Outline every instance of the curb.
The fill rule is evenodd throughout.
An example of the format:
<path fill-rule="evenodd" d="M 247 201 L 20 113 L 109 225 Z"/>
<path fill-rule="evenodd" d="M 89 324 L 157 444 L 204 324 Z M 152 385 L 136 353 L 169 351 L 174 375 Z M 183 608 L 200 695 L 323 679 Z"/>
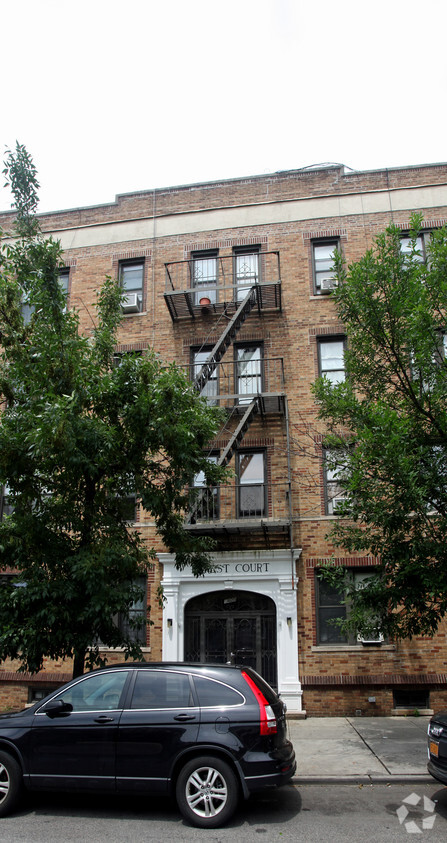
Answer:
<path fill-rule="evenodd" d="M 336 775 L 330 776 L 318 775 L 311 775 L 295 776 L 291 779 L 291 783 L 299 785 L 309 784 L 328 785 L 346 784 L 359 785 L 372 785 L 377 784 L 382 785 L 416 783 L 425 784 L 436 783 L 435 779 L 429 774 L 391 774 L 387 776 L 382 774 L 360 775 Z"/>

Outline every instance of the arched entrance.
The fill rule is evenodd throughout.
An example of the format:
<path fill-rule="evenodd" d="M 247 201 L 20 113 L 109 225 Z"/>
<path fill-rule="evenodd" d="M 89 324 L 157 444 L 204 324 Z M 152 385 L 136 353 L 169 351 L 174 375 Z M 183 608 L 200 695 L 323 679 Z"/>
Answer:
<path fill-rule="evenodd" d="M 186 661 L 198 662 L 231 663 L 245 664 L 257 670 L 273 687 L 277 688 L 276 606 L 272 599 L 264 595 L 247 591 L 226 589 L 197 596 L 189 600 L 185 607 L 185 648 L 184 657 Z"/>

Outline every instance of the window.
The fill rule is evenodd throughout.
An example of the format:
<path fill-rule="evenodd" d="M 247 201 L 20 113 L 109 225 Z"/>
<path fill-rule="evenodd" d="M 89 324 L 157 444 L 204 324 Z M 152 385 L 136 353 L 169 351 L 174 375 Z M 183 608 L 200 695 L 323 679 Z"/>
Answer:
<path fill-rule="evenodd" d="M 339 482 L 346 464 L 341 451 L 338 454 L 336 450 L 329 451 L 327 448 L 324 453 L 324 480 L 325 502 L 325 511 L 327 515 L 334 515 L 344 502 L 346 495 Z"/>
<path fill-rule="evenodd" d="M 129 611 L 128 615 L 118 615 L 116 619 L 117 625 L 123 635 L 128 637 L 133 641 L 143 646 L 146 646 L 146 630 L 147 608 L 147 581 L 145 577 L 141 577 L 136 580 L 135 584 L 141 589 L 141 596 L 134 602 Z"/>
<path fill-rule="evenodd" d="M 112 359 L 112 368 L 118 368 L 122 365 L 125 360 L 133 359 L 141 357 L 143 353 L 140 349 L 136 351 L 118 352 L 114 352 Z"/>
<path fill-rule="evenodd" d="M 312 244 L 313 277 L 314 283 L 314 291 L 317 295 L 330 293 L 337 285 L 334 268 L 334 253 L 339 248 L 339 244 L 338 240 L 330 240 L 326 241 L 317 241 Z"/>
<path fill-rule="evenodd" d="M 48 687 L 42 687 L 28 686 L 28 704 L 32 704 L 39 701 L 43 699 L 50 694 L 55 689 Z"/>
<path fill-rule="evenodd" d="M 194 705 L 189 678 L 187 674 L 165 671 L 147 670 L 138 670 L 131 704 L 131 709 L 174 709 L 190 707 Z"/>
<path fill-rule="evenodd" d="M 430 232 L 424 232 L 417 237 L 415 243 L 415 249 L 420 254 L 415 254 L 416 261 L 420 263 L 425 263 L 427 258 L 427 248 L 430 236 Z M 401 252 L 405 257 L 409 257 L 411 255 L 413 248 L 413 239 L 407 235 L 406 235 L 401 238 Z"/>
<path fill-rule="evenodd" d="M 207 403 L 212 404 L 216 404 L 217 402 L 216 398 L 218 394 L 218 364 L 214 369 L 210 377 L 199 393 L 207 399 Z M 193 350 L 191 354 L 192 360 L 192 380 L 195 380 L 201 372 L 202 367 L 208 358 L 212 348 L 208 347 L 209 348 L 202 348 L 197 351 Z"/>
<path fill-rule="evenodd" d="M 334 622 L 339 620 L 344 621 L 349 615 L 349 603 L 342 594 L 333 586 L 318 576 L 317 571 L 316 578 L 317 632 L 318 644 L 356 644 L 367 643 L 367 639 L 350 632 L 346 633 Z M 356 589 L 364 588 L 372 574 L 369 570 L 350 570 L 350 576 L 355 584 Z M 378 634 L 370 639 L 368 643 L 379 643 L 383 642 L 383 637 Z"/>
<path fill-rule="evenodd" d="M 217 262 L 218 252 L 215 250 L 211 251 L 193 253 L 191 265 L 192 277 L 192 286 L 196 289 L 195 298 L 195 304 L 199 305 L 201 298 L 209 298 L 212 304 L 217 301 Z"/>
<path fill-rule="evenodd" d="M 260 250 L 258 246 L 255 248 L 234 249 L 234 257 L 235 297 L 237 301 L 242 301 L 246 296 L 251 287 L 260 282 Z"/>
<path fill-rule="evenodd" d="M 24 324 L 27 325 L 30 321 L 33 314 L 35 310 L 35 305 L 30 304 L 27 293 L 23 292 L 22 295 L 20 308 Z"/>
<path fill-rule="evenodd" d="M 119 498 L 119 503 L 120 517 L 128 523 L 133 523 L 137 520 L 136 517 L 136 496 L 131 494 Z"/>
<path fill-rule="evenodd" d="M 61 290 L 66 298 L 68 298 L 69 278 L 69 268 L 64 268 L 59 270 L 59 285 Z"/>
<path fill-rule="evenodd" d="M 118 708 L 126 680 L 129 672 L 124 670 L 94 675 L 81 680 L 52 699 L 61 699 L 65 703 L 71 703 L 74 712 L 109 710 Z M 41 711 L 46 710 L 44 705 Z"/>
<path fill-rule="evenodd" d="M 327 377 L 333 385 L 345 381 L 345 375 L 344 358 L 345 342 L 345 338 L 332 338 L 318 341 L 318 351 L 319 375 Z"/>
<path fill-rule="evenodd" d="M 265 515 L 266 507 L 265 497 L 266 493 L 265 476 L 265 453 L 261 451 L 242 451 L 238 453 L 237 458 L 239 488 L 238 517 L 260 517 Z"/>
<path fill-rule="evenodd" d="M 143 299 L 144 275 L 144 261 L 122 261 L 119 265 L 119 275 L 121 286 L 126 293 L 126 297 L 122 302 L 122 309 L 123 313 L 136 313 L 142 311 Z"/>
<path fill-rule="evenodd" d="M 261 344 L 247 345 L 235 347 L 236 363 L 236 391 L 239 396 L 239 404 L 248 404 L 252 400 L 252 396 L 262 392 L 263 371 L 262 358 L 263 349 Z"/>
<path fill-rule="evenodd" d="M 428 689 L 409 688 L 411 689 L 399 689 L 393 691 L 393 707 L 396 709 L 409 709 L 413 710 L 430 709 L 430 695 Z"/>
<path fill-rule="evenodd" d="M 243 696 L 237 691 L 224 684 L 202 677 L 194 676 L 194 683 L 199 701 L 201 707 L 224 707 L 241 705 L 245 702 Z"/>
<path fill-rule="evenodd" d="M 12 505 L 9 500 L 9 492 L 10 492 L 8 484 L 6 484 L 2 487 L 1 504 L 1 520 L 13 513 L 14 509 Z"/>
<path fill-rule="evenodd" d="M 194 503 L 191 515 L 191 522 L 215 520 L 219 518 L 219 488 L 216 486 L 208 486 L 206 482 L 205 473 L 201 470 L 194 478 L 193 484 L 194 488 L 200 490 Z M 207 456 L 207 460 L 213 464 L 217 464 L 218 458 L 218 454 L 212 454 Z"/>

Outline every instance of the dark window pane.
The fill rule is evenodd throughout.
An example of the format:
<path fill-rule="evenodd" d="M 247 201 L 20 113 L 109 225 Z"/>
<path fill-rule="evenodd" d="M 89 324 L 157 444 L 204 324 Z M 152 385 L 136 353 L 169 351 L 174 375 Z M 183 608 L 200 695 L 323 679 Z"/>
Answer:
<path fill-rule="evenodd" d="M 115 671 L 108 674 L 98 674 L 81 680 L 70 688 L 62 692 L 57 698 L 62 700 L 67 703 L 71 703 L 73 707 L 73 711 L 85 711 L 111 709 L 116 709 L 119 705 L 120 699 L 128 673 L 128 671 Z"/>
<path fill-rule="evenodd" d="M 237 691 L 219 682 L 217 682 L 201 677 L 194 677 L 194 682 L 198 696 L 200 706 L 230 706 L 241 705 L 245 699 Z"/>
<path fill-rule="evenodd" d="M 346 634 L 343 634 L 337 625 L 332 622 L 336 619 L 345 619 L 346 613 L 345 605 L 336 607 L 320 608 L 319 613 L 319 639 L 320 643 L 342 643 L 347 641 Z"/>
<path fill-rule="evenodd" d="M 189 679 L 187 674 L 164 671 L 140 670 L 137 674 L 135 686 L 130 708 L 137 709 L 151 709 L 187 707 L 193 705 Z"/>

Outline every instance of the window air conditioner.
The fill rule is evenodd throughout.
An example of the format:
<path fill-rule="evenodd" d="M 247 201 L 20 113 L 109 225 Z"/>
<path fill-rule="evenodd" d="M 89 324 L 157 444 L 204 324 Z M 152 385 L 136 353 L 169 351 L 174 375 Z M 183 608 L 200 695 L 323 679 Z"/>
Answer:
<path fill-rule="evenodd" d="M 383 643 L 384 639 L 383 634 L 377 631 L 373 630 L 370 635 L 365 636 L 365 637 L 360 634 L 356 637 L 358 642 L 366 645 L 371 644 L 379 644 Z"/>
<path fill-rule="evenodd" d="M 321 279 L 320 284 L 320 293 L 328 293 L 337 287 L 337 279 L 334 277 L 327 278 Z"/>
<path fill-rule="evenodd" d="M 123 313 L 133 313 L 140 312 L 142 307 L 142 295 L 137 293 L 129 293 L 126 297 L 122 302 L 121 306 Z"/>

